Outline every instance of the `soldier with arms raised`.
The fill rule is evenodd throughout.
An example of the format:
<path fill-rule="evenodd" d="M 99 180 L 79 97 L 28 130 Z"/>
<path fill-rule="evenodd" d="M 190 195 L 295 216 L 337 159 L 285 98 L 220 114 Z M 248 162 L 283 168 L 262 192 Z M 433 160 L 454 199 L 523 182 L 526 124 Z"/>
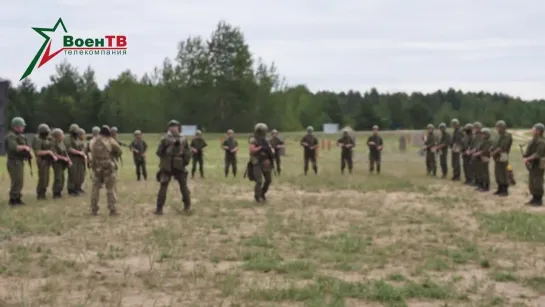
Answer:
<path fill-rule="evenodd" d="M 46 194 L 49 184 L 51 165 L 56 158 L 52 150 L 52 141 L 49 136 L 50 132 L 50 127 L 46 124 L 40 124 L 38 127 L 38 133 L 34 139 L 32 145 L 36 161 L 38 172 L 38 180 L 36 192 L 37 192 L 37 199 L 42 200 L 46 199 Z"/>
<path fill-rule="evenodd" d="M 543 183 L 544 185 L 545 155 L 545 139 L 542 137 L 545 130 L 545 126 L 540 123 L 534 125 L 532 131 L 533 137 L 530 143 L 527 145 L 526 150 L 523 156 L 523 162 L 528 166 L 529 172 L 529 189 L 532 199 L 525 204 L 535 206 L 542 206 L 544 190 Z"/>
<path fill-rule="evenodd" d="M 10 178 L 11 183 L 9 193 L 9 205 L 13 206 L 24 205 L 21 192 L 24 184 L 24 165 L 25 161 L 30 161 L 31 157 L 31 148 L 28 146 L 27 141 L 23 133 L 26 124 L 23 118 L 19 117 L 12 118 L 11 129 L 6 133 L 4 148 L 6 149 L 7 159 L 7 168 Z"/>
<path fill-rule="evenodd" d="M 258 202 L 266 201 L 266 194 L 272 181 L 272 174 L 274 154 L 274 150 L 269 142 L 266 138 L 268 128 L 266 124 L 258 123 L 254 128 L 254 136 L 249 139 L 249 150 L 250 160 L 248 173 L 250 174 L 250 179 L 255 181 L 254 192 L 254 199 Z"/>
<path fill-rule="evenodd" d="M 318 172 L 317 162 L 316 160 L 317 154 L 317 150 L 319 143 L 317 138 L 313 134 L 313 127 L 309 126 L 307 129 L 307 134 L 302 138 L 300 143 L 304 150 L 304 173 L 306 176 L 308 171 L 309 165 L 309 161 L 310 161 L 315 174 L 319 173 Z"/>

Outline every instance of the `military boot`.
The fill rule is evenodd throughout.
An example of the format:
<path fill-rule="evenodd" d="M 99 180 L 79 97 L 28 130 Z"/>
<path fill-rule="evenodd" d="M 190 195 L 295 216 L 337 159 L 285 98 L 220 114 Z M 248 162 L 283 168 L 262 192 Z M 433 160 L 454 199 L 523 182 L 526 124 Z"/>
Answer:
<path fill-rule="evenodd" d="M 534 193 L 532 196 L 532 199 L 525 203 L 525 205 L 534 205 L 536 203 L 537 199 L 536 195 Z"/>
<path fill-rule="evenodd" d="M 119 214 L 116 210 L 112 210 L 111 212 L 110 210 L 109 216 L 119 216 Z"/>
<path fill-rule="evenodd" d="M 482 184 L 480 180 L 476 180 L 474 186 L 475 186 L 475 190 L 477 191 L 481 189 L 482 188 Z"/>
<path fill-rule="evenodd" d="M 78 196 L 78 193 L 74 190 L 70 189 L 72 190 L 68 190 L 68 194 L 71 196 Z"/>
<path fill-rule="evenodd" d="M 140 181 L 141 180 L 141 176 L 138 172 L 137 177 L 137 181 Z"/>
<path fill-rule="evenodd" d="M 543 194 L 539 194 L 535 195 L 535 202 L 531 205 L 534 206 L 542 206 L 543 204 L 542 200 L 543 198 Z"/>
<path fill-rule="evenodd" d="M 499 184 L 497 186 L 497 190 L 492 194 L 497 195 L 498 195 L 502 193 L 503 189 L 503 185 Z"/>
<path fill-rule="evenodd" d="M 46 200 L 46 195 L 44 193 L 41 193 L 37 194 L 37 200 Z"/>
<path fill-rule="evenodd" d="M 156 215 L 163 215 L 163 205 L 159 204 L 157 204 L 156 211 L 153 213 Z"/>
<path fill-rule="evenodd" d="M 22 201 L 21 197 L 19 197 L 15 200 L 18 206 L 19 205 L 24 205 L 26 204 Z"/>
<path fill-rule="evenodd" d="M 14 198 L 10 198 L 8 204 L 11 206 L 16 206 L 18 205 L 16 199 Z"/>
<path fill-rule="evenodd" d="M 483 182 L 481 191 L 484 192 L 488 192 L 490 189 L 490 184 L 488 183 L 484 183 Z"/>
<path fill-rule="evenodd" d="M 509 195 L 508 189 L 509 185 L 508 184 L 504 184 L 503 183 L 502 188 L 501 192 L 497 195 L 500 196 L 504 197 Z"/>
<path fill-rule="evenodd" d="M 53 198 L 56 199 L 61 198 L 62 196 L 61 192 L 54 192 L 53 194 Z"/>

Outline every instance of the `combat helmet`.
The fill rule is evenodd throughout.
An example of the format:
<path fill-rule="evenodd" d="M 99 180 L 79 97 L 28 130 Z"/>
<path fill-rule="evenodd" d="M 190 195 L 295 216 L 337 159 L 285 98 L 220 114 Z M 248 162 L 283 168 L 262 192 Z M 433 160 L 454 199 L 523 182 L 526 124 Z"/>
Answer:
<path fill-rule="evenodd" d="M 473 124 L 469 123 L 467 123 L 464 128 L 466 129 L 464 130 L 472 130 L 473 128 Z"/>
<path fill-rule="evenodd" d="M 427 129 L 434 129 L 434 125 L 430 123 L 430 124 L 427 125 Z"/>
<path fill-rule="evenodd" d="M 78 130 L 78 134 L 83 135 L 87 134 L 86 133 L 86 132 L 83 128 L 79 128 Z"/>
<path fill-rule="evenodd" d="M 307 132 L 313 132 L 314 130 L 312 126 L 308 126 L 306 129 Z"/>
<path fill-rule="evenodd" d="M 378 130 L 379 128 L 379 126 L 377 125 L 373 125 L 372 128 L 372 130 Z"/>
<path fill-rule="evenodd" d="M 443 130 L 446 129 L 446 124 L 444 123 L 440 123 L 439 125 L 439 129 Z"/>
<path fill-rule="evenodd" d="M 495 125 L 496 127 L 505 128 L 506 126 L 506 122 L 502 120 L 498 120 Z"/>
<path fill-rule="evenodd" d="M 58 128 L 54 128 L 51 132 L 51 136 L 55 138 L 59 137 L 60 136 L 64 135 L 64 133 L 62 129 Z"/>
<path fill-rule="evenodd" d="M 537 123 L 532 127 L 535 129 L 541 132 L 544 132 L 545 130 L 545 125 L 544 125 L 541 123 Z"/>
<path fill-rule="evenodd" d="M 267 125 L 263 123 L 259 123 L 255 125 L 254 130 L 256 134 L 262 135 L 266 134 L 266 133 L 268 129 Z"/>
<path fill-rule="evenodd" d="M 482 128 L 482 124 L 479 122 L 477 121 L 473 123 L 473 128 L 477 129 L 481 129 Z"/>
<path fill-rule="evenodd" d="M 11 124 L 13 127 L 17 127 L 26 126 L 26 124 L 25 120 L 21 117 L 14 117 L 11 122 Z"/>
<path fill-rule="evenodd" d="M 73 133 L 78 133 L 79 127 L 80 126 L 74 123 L 69 126 L 69 131 L 68 129 L 69 133 L 75 134 Z"/>
<path fill-rule="evenodd" d="M 134 135 L 138 135 L 143 133 L 139 130 L 135 130 L 134 133 Z"/>
<path fill-rule="evenodd" d="M 176 120 L 170 120 L 167 125 L 168 127 L 175 126 L 180 126 L 180 123 Z"/>
<path fill-rule="evenodd" d="M 451 125 L 457 125 L 458 127 L 459 124 L 459 120 L 455 118 L 451 120 Z"/>
<path fill-rule="evenodd" d="M 43 123 L 39 125 L 37 130 L 39 134 L 43 134 L 51 132 L 50 131 L 50 129 L 48 125 L 44 123 Z"/>
<path fill-rule="evenodd" d="M 481 131 L 481 133 L 489 137 L 490 137 L 491 133 L 490 129 L 486 128 L 483 128 Z"/>
<path fill-rule="evenodd" d="M 100 127 L 96 126 L 95 125 L 92 129 L 93 136 L 94 135 L 95 135 L 99 133 L 100 131 Z"/>
<path fill-rule="evenodd" d="M 116 126 L 114 126 L 110 128 L 110 131 L 113 133 L 117 133 L 118 129 Z"/>

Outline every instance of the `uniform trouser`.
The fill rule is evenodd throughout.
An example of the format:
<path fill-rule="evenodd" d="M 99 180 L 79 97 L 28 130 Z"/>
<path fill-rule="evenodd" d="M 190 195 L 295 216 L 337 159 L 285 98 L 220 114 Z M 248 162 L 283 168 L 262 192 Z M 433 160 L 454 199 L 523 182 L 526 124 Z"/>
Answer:
<path fill-rule="evenodd" d="M 51 162 L 50 162 L 46 160 L 41 160 L 41 161 L 37 163 L 38 175 L 38 181 L 36 191 L 37 195 L 45 195 L 48 187 L 49 185 L 50 178 Z"/>
<path fill-rule="evenodd" d="M 85 161 L 82 157 L 72 156 L 71 158 L 72 162 L 72 166 L 68 168 L 68 172 L 67 189 L 69 192 L 74 191 L 80 191 L 84 182 L 85 176 L 85 167 L 86 169 Z"/>
<path fill-rule="evenodd" d="M 508 162 L 502 162 L 496 161 L 494 167 L 494 171 L 496 182 L 498 186 L 503 185 L 507 186 L 509 185 L 509 181 L 507 168 Z"/>
<path fill-rule="evenodd" d="M 7 168 L 10 178 L 11 183 L 10 188 L 9 195 L 10 199 L 18 199 L 22 197 L 21 193 L 24 183 L 24 160 L 14 159 L 7 159 Z"/>
<path fill-rule="evenodd" d="M 479 160 L 479 159 L 474 158 L 472 161 L 471 166 L 472 164 L 472 170 L 474 177 L 475 181 L 481 182 L 483 179 L 483 172 L 482 161 Z"/>
<path fill-rule="evenodd" d="M 61 193 L 64 187 L 65 181 L 65 164 L 62 162 L 54 162 L 52 166 L 53 170 L 54 179 L 53 180 L 52 190 L 54 195 L 57 194 L 57 195 Z"/>
<path fill-rule="evenodd" d="M 429 150 L 427 151 L 426 152 L 426 165 L 427 173 L 435 175 L 436 173 L 436 162 L 435 153 Z"/>
<path fill-rule="evenodd" d="M 191 205 L 190 194 L 189 189 L 187 185 L 187 177 L 188 173 L 184 170 L 175 170 L 171 173 L 161 172 L 159 176 L 160 188 L 157 197 L 157 208 L 162 209 L 165 203 L 169 184 L 172 178 L 177 181 L 182 195 L 182 199 L 185 209 L 189 209 Z"/>
<path fill-rule="evenodd" d="M 481 161 L 479 163 L 480 165 L 481 183 L 488 187 L 490 184 L 490 179 L 489 162 L 485 162 Z"/>
<path fill-rule="evenodd" d="M 272 181 L 272 172 L 269 168 L 269 170 L 265 170 L 259 165 L 254 164 L 253 169 L 253 175 L 255 179 L 254 192 L 254 196 L 257 198 L 264 196 L 265 196 Z"/>
<path fill-rule="evenodd" d="M 381 169 L 381 157 L 380 153 L 376 154 L 370 153 L 369 156 L 369 171 L 372 172 L 374 171 L 376 165 L 377 174 L 378 173 L 380 173 Z"/>
<path fill-rule="evenodd" d="M 116 211 L 116 184 L 117 176 L 115 168 L 104 168 L 102 169 L 94 169 L 93 183 L 91 197 L 91 204 L 90 204 L 92 212 L 97 212 L 99 209 L 98 202 L 99 200 L 100 190 L 104 184 L 106 190 L 108 211 L 112 212 Z"/>
<path fill-rule="evenodd" d="M 352 153 L 341 153 L 341 172 L 344 172 L 345 168 L 348 167 L 349 172 L 352 173 L 353 165 Z"/>
<path fill-rule="evenodd" d="M 543 195 L 544 191 L 544 186 L 543 188 L 544 180 L 544 170 L 534 166 L 530 169 L 529 174 L 529 190 L 532 195 L 541 196 Z"/>
<path fill-rule="evenodd" d="M 137 179 L 140 180 L 141 176 L 143 176 L 145 180 L 146 178 L 147 180 L 147 174 L 146 163 L 145 159 L 134 159 L 134 162 L 136 170 Z"/>
<path fill-rule="evenodd" d="M 448 151 L 441 151 L 439 154 L 439 158 L 441 170 L 443 176 L 446 176 L 448 172 L 447 160 L 448 156 Z"/>
<path fill-rule="evenodd" d="M 469 182 L 473 180 L 473 175 L 471 171 L 471 157 L 468 155 L 462 155 L 463 166 L 463 170 L 466 182 Z"/>
<path fill-rule="evenodd" d="M 316 152 L 310 152 L 304 154 L 304 171 L 305 175 L 308 171 L 309 167 L 309 161 L 312 165 L 312 167 L 315 173 L 317 173 L 317 167 Z"/>
<path fill-rule="evenodd" d="M 276 150 L 274 155 L 276 170 L 277 168 L 277 173 L 280 174 L 281 172 L 281 158 L 279 150 Z"/>
<path fill-rule="evenodd" d="M 233 175 L 234 176 L 236 176 L 237 170 L 237 160 L 235 155 L 227 154 L 226 153 L 225 159 L 225 163 L 224 170 L 225 176 L 227 176 L 229 172 L 229 168 L 231 167 Z"/>
<path fill-rule="evenodd" d="M 453 172 L 453 178 L 458 179 L 459 179 L 461 175 L 460 164 L 460 153 L 458 152 L 451 152 L 451 164 Z"/>
<path fill-rule="evenodd" d="M 197 168 L 197 164 L 199 167 L 199 171 L 201 178 L 204 176 L 203 165 L 203 155 L 201 154 L 194 154 L 192 157 L 192 165 L 191 174 L 193 178 Z"/>

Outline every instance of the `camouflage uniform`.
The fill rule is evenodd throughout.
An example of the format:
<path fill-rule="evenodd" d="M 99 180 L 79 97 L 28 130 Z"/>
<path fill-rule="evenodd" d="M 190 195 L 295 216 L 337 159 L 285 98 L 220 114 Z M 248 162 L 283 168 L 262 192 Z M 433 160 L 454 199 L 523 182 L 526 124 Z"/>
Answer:
<path fill-rule="evenodd" d="M 461 149 L 463 153 L 462 157 L 463 165 L 463 170 L 465 178 L 464 184 L 472 184 L 474 179 L 471 170 L 471 156 L 470 151 L 473 140 L 473 136 L 472 132 L 473 126 L 470 122 L 464 128 L 465 135 L 464 136 Z"/>
<path fill-rule="evenodd" d="M 203 161 L 203 150 L 207 145 L 206 141 L 202 137 L 202 132 L 199 130 L 196 131 L 196 137 L 191 140 L 190 146 L 193 152 L 192 155 L 192 163 L 191 176 L 193 179 L 197 168 L 197 163 L 199 167 L 199 171 L 201 178 L 204 178 Z"/>
<path fill-rule="evenodd" d="M 314 128 L 309 126 L 307 129 L 307 134 L 302 138 L 300 143 L 304 148 L 304 173 L 306 176 L 308 171 L 309 165 L 309 161 L 311 162 L 314 173 L 317 174 L 318 172 L 317 161 L 316 157 L 317 157 L 318 140 L 312 133 Z"/>
<path fill-rule="evenodd" d="M 491 133 L 488 128 L 483 128 L 481 132 L 481 140 L 477 149 L 476 156 L 476 160 L 479 164 L 479 170 L 477 178 L 479 183 L 476 189 L 482 192 L 489 191 L 490 183 L 489 163 L 491 154 L 492 143 L 490 139 Z"/>
<path fill-rule="evenodd" d="M 41 200 L 46 199 L 46 192 L 49 185 L 50 173 L 52 163 L 54 159 L 54 155 L 52 151 L 52 141 L 49 136 L 50 130 L 49 126 L 45 124 L 40 124 L 38 127 L 38 133 L 35 137 L 32 143 L 32 147 L 36 158 L 36 163 L 38 171 L 38 181 L 36 191 L 37 195 L 37 199 Z"/>
<path fill-rule="evenodd" d="M 71 162 L 69 156 L 64 140 L 64 134 L 61 129 L 55 128 L 51 133 L 52 139 L 52 150 L 55 155 L 56 159 L 52 164 L 53 172 L 53 183 L 52 190 L 54 198 L 58 198 L 62 197 L 62 191 L 64 187 L 65 183 L 65 170 L 70 167 Z"/>
<path fill-rule="evenodd" d="M 274 150 L 275 165 L 277 170 L 277 174 L 280 175 L 281 173 L 281 152 L 284 145 L 284 143 L 278 136 L 278 132 L 275 128 L 272 132 L 272 136 L 270 140 L 271 145 Z"/>
<path fill-rule="evenodd" d="M 31 157 L 30 149 L 28 146 L 27 141 L 23 133 L 24 128 L 26 124 L 23 118 L 19 117 L 14 117 L 11 123 L 12 130 L 8 131 L 5 137 L 5 141 L 4 148 L 6 149 L 7 159 L 7 168 L 10 178 L 11 183 L 9 193 L 9 205 L 13 206 L 24 205 L 21 192 L 24 184 L 24 165 L 25 161 L 30 161 Z"/>
<path fill-rule="evenodd" d="M 141 137 L 142 134 L 140 130 L 137 130 L 134 132 L 135 138 L 128 146 L 131 150 L 133 154 L 133 159 L 135 166 L 136 170 L 137 180 L 140 181 L 142 175 L 145 181 L 147 180 L 147 176 L 146 159 L 145 154 L 147 150 L 148 146 L 147 144 Z"/>
<path fill-rule="evenodd" d="M 439 125 L 440 131 L 440 136 L 439 141 L 437 145 L 438 148 L 440 165 L 442 173 L 442 178 L 446 178 L 448 173 L 448 167 L 447 163 L 448 153 L 448 149 L 451 143 L 451 139 L 450 135 L 446 130 L 446 126 L 443 122 Z"/>
<path fill-rule="evenodd" d="M 97 215 L 99 208 L 98 204 L 101 187 L 104 185 L 106 189 L 107 200 L 107 204 L 110 215 L 117 215 L 116 204 L 116 183 L 117 177 L 115 164 L 114 160 L 122 155 L 122 150 L 120 146 L 111 135 L 110 127 L 104 125 L 101 129 L 99 136 L 91 140 L 90 149 L 91 149 L 92 159 L 91 165 L 94 173 L 93 178 L 93 185 L 91 195 L 91 202 L 90 206 L 92 215 Z"/>
<path fill-rule="evenodd" d="M 270 143 L 266 138 L 267 130 L 268 128 L 266 124 L 258 123 L 254 129 L 254 136 L 250 138 L 249 143 L 251 147 L 258 147 L 259 151 L 252 152 L 250 148 L 250 160 L 248 172 L 252 172 L 250 178 L 255 181 L 254 190 L 254 198 L 257 202 L 266 201 L 266 194 L 272 181 L 272 175 L 273 165 L 272 165 L 274 157 Z"/>
<path fill-rule="evenodd" d="M 72 162 L 72 166 L 68 167 L 67 191 L 69 195 L 76 196 L 84 192 L 82 189 L 83 181 L 85 174 L 85 159 L 84 150 L 85 144 L 81 140 L 79 136 L 79 132 L 80 128 L 77 124 L 72 124 L 69 129 L 70 136 L 65 139 L 65 144 L 70 158 Z"/>
<path fill-rule="evenodd" d="M 383 144 L 383 140 L 381 136 L 378 135 L 378 131 L 379 127 L 375 125 L 371 128 L 373 129 L 373 134 L 368 138 L 367 142 L 369 149 L 369 171 L 372 173 L 374 170 L 376 163 L 376 169 L 378 175 L 381 171 L 381 152 Z"/>
<path fill-rule="evenodd" d="M 512 135 L 505 131 L 506 125 L 504 121 L 501 120 L 496 123 L 496 125 L 498 132 L 498 139 L 494 147 L 494 171 L 498 190 L 493 194 L 501 196 L 508 196 L 509 179 L 508 174 L 507 167 L 509 163 L 509 155 L 512 143 Z"/>
<path fill-rule="evenodd" d="M 460 161 L 460 154 L 462 150 L 463 146 L 464 138 L 464 134 L 459 126 L 459 121 L 456 119 L 452 119 L 451 124 L 453 128 L 452 138 L 450 143 L 451 151 L 451 165 L 453 170 L 453 174 L 452 181 L 459 181 L 461 176 Z"/>
<path fill-rule="evenodd" d="M 348 129 L 343 129 L 342 133 L 342 137 L 337 140 L 337 145 L 341 147 L 341 173 L 345 174 L 344 173 L 345 168 L 348 166 L 349 173 L 351 174 L 353 169 L 353 160 L 352 156 L 353 152 L 353 148 L 355 145 L 354 140 L 350 137 Z"/>
<path fill-rule="evenodd" d="M 155 214 L 159 215 L 163 214 L 163 209 L 166 199 L 167 189 L 172 177 L 178 182 L 182 196 L 185 211 L 189 210 L 191 206 L 190 192 L 187 185 L 187 174 L 186 167 L 189 162 L 191 157 L 191 153 L 188 142 L 179 132 L 180 124 L 176 120 L 171 120 L 168 125 L 170 131 L 161 139 L 156 153 L 160 160 L 159 171 L 156 177 L 160 183 L 160 187 L 157 198 L 157 206 Z M 179 130 L 171 130 L 172 127 L 177 127 Z"/>
<path fill-rule="evenodd" d="M 236 156 L 238 148 L 238 141 L 234 139 L 233 134 L 233 130 L 228 130 L 228 135 L 227 139 L 223 142 L 222 146 L 225 151 L 224 172 L 226 178 L 229 172 L 229 168 L 231 167 L 234 178 L 237 172 L 237 156 Z"/>
<path fill-rule="evenodd" d="M 430 175 L 436 176 L 436 161 L 435 154 L 436 138 L 434 132 L 434 127 L 432 124 L 428 124 L 427 129 L 428 130 L 425 141 L 424 146 L 425 144 L 426 154 L 426 166 L 427 174 Z"/>
<path fill-rule="evenodd" d="M 545 130 L 545 126 L 539 122 L 538 124 L 534 125 L 533 130 L 534 135 L 532 140 L 528 145 L 524 154 L 524 158 L 526 159 L 526 163 L 529 170 L 529 190 L 532 195 L 532 199 L 525 204 L 535 206 L 541 206 L 544 192 L 543 183 L 544 185 L 545 151 L 545 140 L 543 137 L 543 133 Z"/>
<path fill-rule="evenodd" d="M 481 134 L 482 124 L 479 122 L 475 122 L 473 125 L 473 138 L 470 147 L 471 158 L 470 163 L 470 167 L 473 179 L 473 185 L 478 188 L 483 184 L 479 182 L 481 179 L 483 166 L 479 159 L 473 154 L 477 152 L 481 145 L 482 138 Z"/>

